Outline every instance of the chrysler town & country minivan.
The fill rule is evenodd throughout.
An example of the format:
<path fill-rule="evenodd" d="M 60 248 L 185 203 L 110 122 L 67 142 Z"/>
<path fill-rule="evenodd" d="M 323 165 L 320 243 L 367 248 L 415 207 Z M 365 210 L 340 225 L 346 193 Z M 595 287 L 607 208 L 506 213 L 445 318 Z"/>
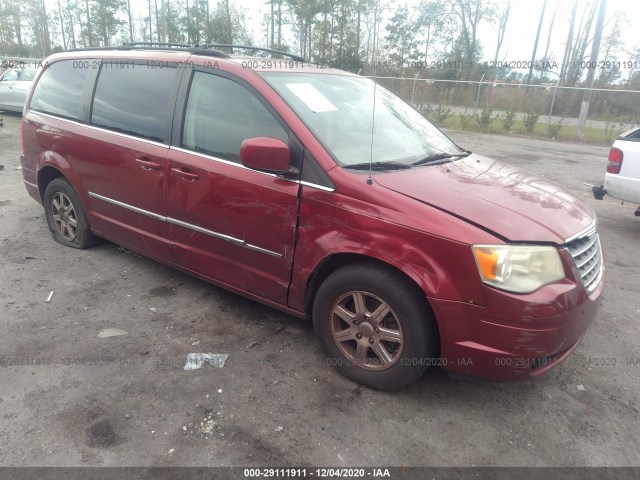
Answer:
<path fill-rule="evenodd" d="M 101 237 L 230 290 L 310 321 L 330 361 L 344 375 L 365 385 L 392 391 L 417 381 L 429 366 L 438 366 L 453 373 L 498 381 L 539 376 L 558 364 L 576 348 L 596 315 L 604 284 L 604 263 L 593 210 L 556 184 L 510 166 L 461 149 L 408 104 L 368 78 L 311 64 L 293 56 L 286 59 L 238 56 L 221 52 L 221 46 L 129 45 L 115 48 L 65 52 L 47 58 L 23 111 L 22 170 L 28 194 L 43 204 L 53 239 L 68 247 L 87 248 Z"/>

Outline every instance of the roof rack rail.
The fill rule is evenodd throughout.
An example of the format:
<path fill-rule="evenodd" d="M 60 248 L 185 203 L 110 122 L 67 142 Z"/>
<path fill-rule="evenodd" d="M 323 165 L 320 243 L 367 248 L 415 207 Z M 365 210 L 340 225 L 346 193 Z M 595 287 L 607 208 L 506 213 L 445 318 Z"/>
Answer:
<path fill-rule="evenodd" d="M 185 50 L 195 54 L 207 55 L 222 58 L 229 58 L 230 55 L 214 49 L 223 48 L 233 48 L 263 52 L 284 56 L 298 62 L 308 62 L 303 57 L 293 54 L 273 49 L 246 45 L 226 44 L 198 44 L 194 45 L 179 43 L 149 42 L 126 42 L 119 46 L 75 48 L 68 51 L 93 51 L 116 50 L 152 49 L 159 50 Z"/>
<path fill-rule="evenodd" d="M 231 55 L 215 50 L 202 48 L 196 45 L 177 43 L 149 42 L 126 42 L 119 46 L 98 47 L 76 48 L 67 50 L 70 51 L 98 51 L 121 50 L 130 51 L 128 50 L 145 49 L 153 50 L 176 51 L 183 50 L 191 53 L 216 57 L 221 58 L 229 58 Z"/>
<path fill-rule="evenodd" d="M 121 45 L 124 47 L 173 47 L 188 49 L 193 48 L 194 45 L 179 43 L 150 42 L 126 42 Z"/>
<path fill-rule="evenodd" d="M 224 44 L 204 44 L 196 46 L 199 48 L 205 49 L 212 48 L 234 48 L 250 50 L 265 52 L 284 56 L 288 57 L 298 62 L 308 62 L 303 57 L 290 53 L 268 48 L 258 47 L 246 45 Z"/>

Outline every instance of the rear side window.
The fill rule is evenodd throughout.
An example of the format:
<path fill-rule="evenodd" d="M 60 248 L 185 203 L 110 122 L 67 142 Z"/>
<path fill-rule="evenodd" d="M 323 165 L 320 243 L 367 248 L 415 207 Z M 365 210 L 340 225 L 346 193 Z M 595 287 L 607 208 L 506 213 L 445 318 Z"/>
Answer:
<path fill-rule="evenodd" d="M 227 78 L 201 72 L 194 72 L 187 103 L 182 140 L 182 147 L 232 161 L 239 161 L 240 146 L 243 140 L 255 137 L 267 137 L 278 138 L 287 144 L 288 134 L 262 103 L 248 90 L 239 84 Z"/>
<path fill-rule="evenodd" d="M 151 69 L 143 65 L 130 65 L 131 68 L 122 69 L 110 67 L 108 63 L 102 67 L 98 79 L 92 109 L 91 124 L 119 132 L 159 142 L 167 142 L 168 138 L 167 117 L 173 114 L 173 104 L 174 80 L 177 68 L 167 68 Z"/>
<path fill-rule="evenodd" d="M 30 107 L 33 110 L 76 120 L 80 118 L 81 110 L 81 99 L 85 83 L 89 70 L 74 68 L 72 60 L 52 63 L 45 71 L 38 82 L 34 92 Z"/>

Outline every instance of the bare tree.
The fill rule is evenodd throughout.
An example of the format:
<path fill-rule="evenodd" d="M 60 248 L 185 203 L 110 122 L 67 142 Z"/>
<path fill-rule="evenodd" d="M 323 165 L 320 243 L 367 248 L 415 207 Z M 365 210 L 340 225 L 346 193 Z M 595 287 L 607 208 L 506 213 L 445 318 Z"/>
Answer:
<path fill-rule="evenodd" d="M 128 17 L 129 37 L 129 41 L 132 42 L 134 41 L 133 25 L 133 21 L 131 11 L 131 1 L 127 0 L 127 11 Z"/>
<path fill-rule="evenodd" d="M 592 27 L 599 1 L 595 0 L 591 2 L 585 2 L 580 21 L 578 25 L 576 38 L 571 49 L 564 81 L 568 85 L 576 85 L 579 81 L 584 71 L 581 67 L 581 63 L 586 57 L 586 51 L 588 46 L 592 40 Z"/>
<path fill-rule="evenodd" d="M 272 48 L 279 49 L 281 48 L 282 38 L 283 12 L 282 5 L 284 0 L 268 0 L 267 4 L 269 7 L 270 13 L 266 15 L 265 21 L 266 33 L 266 45 Z"/>
<path fill-rule="evenodd" d="M 0 42 L 10 45 L 17 43 L 18 50 L 22 49 L 23 45 L 22 26 L 23 17 L 22 12 L 24 8 L 22 3 L 18 0 L 5 0 L 4 2 L 0 2 Z"/>
<path fill-rule="evenodd" d="M 85 0 L 86 14 L 86 25 L 87 31 L 88 45 L 89 47 L 93 46 L 93 42 L 91 25 L 90 14 L 89 4 L 89 0 Z"/>
<path fill-rule="evenodd" d="M 590 89 L 584 91 L 578 122 L 577 134 L 579 139 L 583 139 L 585 126 L 589 108 L 592 92 L 591 88 L 594 84 L 596 65 L 597 63 L 605 17 L 606 13 L 606 0 L 600 0 L 600 5 L 595 30 L 586 82 L 586 86 Z"/>
<path fill-rule="evenodd" d="M 270 36 L 270 48 L 275 48 L 275 4 L 274 0 L 270 0 L 269 5 L 270 3 L 270 25 L 271 29 Z"/>
<path fill-rule="evenodd" d="M 542 7 L 539 21 L 536 35 L 533 48 L 531 61 L 528 75 L 526 83 L 529 84 L 531 83 L 534 65 L 536 60 L 537 49 L 540 35 L 542 26 L 544 19 L 547 2 L 547 0 L 545 0 Z"/>
<path fill-rule="evenodd" d="M 321 12 L 322 8 L 319 0 L 286 0 L 294 21 L 294 30 L 298 38 L 300 53 L 303 57 L 312 58 L 312 33 L 315 16 Z"/>
<path fill-rule="evenodd" d="M 152 17 L 151 0 L 148 0 L 148 13 L 149 41 L 153 41 L 152 24 Z"/>
<path fill-rule="evenodd" d="M 574 0 L 570 21 L 570 23 L 563 59 L 561 64 L 560 81 L 561 85 L 565 83 L 567 72 L 567 68 L 571 53 L 573 44 L 573 38 L 574 34 L 575 24 L 577 13 L 578 0 Z"/>
<path fill-rule="evenodd" d="M 553 14 L 548 31 L 547 41 L 546 43 L 545 52 L 543 58 L 545 61 L 549 60 L 549 53 L 550 43 L 553 31 L 553 28 L 555 21 L 558 9 L 559 4 L 556 4 L 556 7 Z M 542 69 L 544 73 L 545 68 L 544 65 Z"/>
<path fill-rule="evenodd" d="M 472 66 L 480 53 L 480 46 L 477 37 L 477 29 L 481 21 L 485 20 L 492 21 L 495 14 L 495 4 L 482 0 L 449 0 L 450 10 L 448 14 L 458 18 L 459 22 L 460 31 L 458 39 L 458 47 L 461 60 L 465 62 L 469 68 L 464 69 L 465 77 L 470 77 L 472 70 Z"/>
<path fill-rule="evenodd" d="M 69 37 L 69 44 L 70 48 L 77 48 L 76 36 L 75 33 L 75 17 L 81 17 L 80 11 L 77 7 L 77 0 L 65 0 L 64 14 L 66 18 L 68 26 Z M 78 21 L 79 26 L 81 21 Z"/>
<path fill-rule="evenodd" d="M 67 43 L 65 33 L 65 24 L 64 19 L 62 14 L 62 10 L 60 2 L 60 0 L 57 0 L 58 13 L 59 17 L 59 21 L 61 29 L 61 32 L 63 44 L 63 47 L 66 51 L 67 47 Z"/>
<path fill-rule="evenodd" d="M 505 37 L 508 20 L 510 15 L 511 5 L 511 0 L 509 0 L 504 8 L 500 14 L 498 20 L 498 36 L 494 58 L 494 66 L 497 64 L 499 53 Z"/>
<path fill-rule="evenodd" d="M 624 45 L 622 33 L 621 23 L 624 19 L 624 13 L 619 11 L 614 15 L 613 24 L 609 32 L 604 38 L 600 57 L 604 61 L 611 61 L 612 68 L 601 69 L 597 79 L 597 83 L 603 86 L 609 84 L 618 79 L 621 75 L 620 69 L 617 65 L 618 53 L 620 48 Z"/>
<path fill-rule="evenodd" d="M 31 0 L 24 4 L 25 12 L 31 36 L 34 42 L 39 55 L 43 57 L 48 56 L 51 52 L 51 45 L 49 25 L 49 20 L 44 0 Z"/>

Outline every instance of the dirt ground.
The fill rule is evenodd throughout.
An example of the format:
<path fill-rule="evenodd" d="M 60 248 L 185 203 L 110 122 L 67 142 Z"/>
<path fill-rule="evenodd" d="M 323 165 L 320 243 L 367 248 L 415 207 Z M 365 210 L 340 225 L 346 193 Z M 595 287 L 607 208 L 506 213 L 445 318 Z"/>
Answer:
<path fill-rule="evenodd" d="M 64 247 L 51 240 L 41 206 L 27 196 L 19 167 L 20 142 L 19 117 L 2 114 L 6 125 L 0 131 L 0 251 L 0 426 L 0 466 L 472 466 L 640 466 L 640 347 L 640 255 L 640 219 L 633 216 L 635 207 L 614 200 L 594 201 L 587 184 L 602 179 L 608 147 L 456 132 L 448 132 L 460 145 L 482 154 L 510 162 L 561 183 L 596 209 L 607 263 L 607 286 L 601 311 L 580 347 L 567 361 L 541 378 L 516 383 L 496 384 L 455 380 L 439 369 L 431 371 L 416 385 L 398 393 L 383 393 L 358 386 L 328 367 L 309 324 L 212 286 L 154 262 L 120 250 L 117 245 L 108 243 L 82 252 Z M 228 353 L 226 366 L 189 372 L 182 369 L 188 352 Z M 107 328 L 123 329 L 128 335 L 99 339 L 99 332 Z"/>

